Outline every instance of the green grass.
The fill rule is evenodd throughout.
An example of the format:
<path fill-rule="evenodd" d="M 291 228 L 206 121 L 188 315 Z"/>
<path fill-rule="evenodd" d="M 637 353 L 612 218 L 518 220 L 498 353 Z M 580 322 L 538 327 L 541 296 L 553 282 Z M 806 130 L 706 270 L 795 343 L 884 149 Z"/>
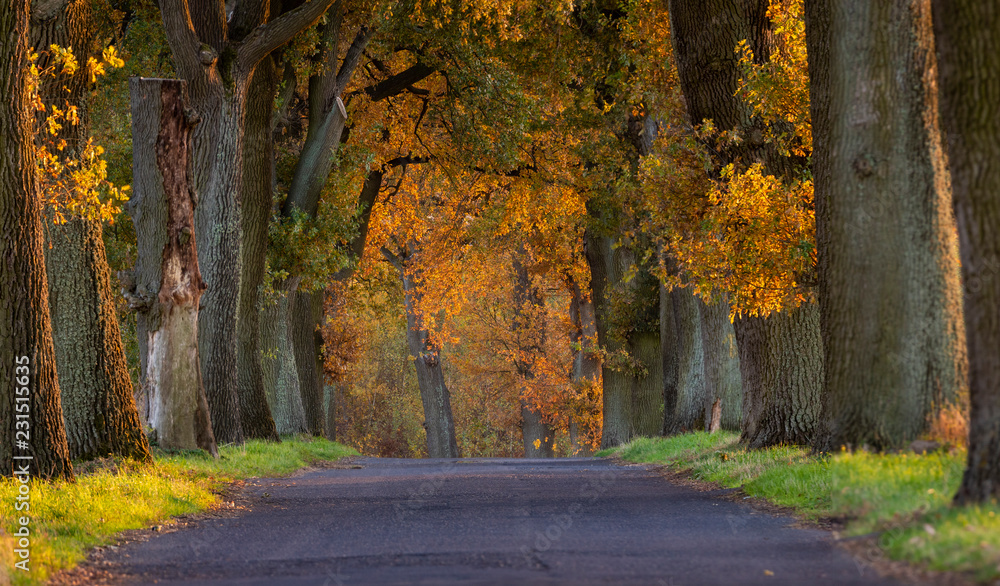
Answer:
<path fill-rule="evenodd" d="M 304 437 L 300 439 L 286 439 L 279 444 L 251 440 L 240 447 L 222 446 L 217 461 L 203 452 L 155 453 L 156 466 L 113 461 L 91 473 L 79 474 L 75 482 L 55 481 L 32 481 L 30 492 L 31 544 L 30 573 L 15 569 L 13 556 L 15 521 L 24 514 L 14 509 L 17 486 L 12 479 L 0 479 L 0 584 L 42 584 L 55 572 L 75 565 L 84 559 L 88 548 L 114 542 L 114 534 L 131 529 L 138 529 L 165 522 L 171 517 L 198 512 L 214 505 L 218 500 L 217 491 L 230 482 L 250 477 L 286 475 L 314 462 L 337 459 L 356 453 L 353 449 L 321 439 Z"/>
<path fill-rule="evenodd" d="M 666 464 L 677 470 L 688 470 L 694 478 L 728 487 L 741 487 L 746 493 L 792 509 L 809 519 L 832 517 L 846 520 L 846 536 L 879 532 L 878 546 L 891 558 L 920 563 L 934 570 L 966 572 L 982 582 L 1000 578 L 1000 506 L 991 506 L 954 509 L 949 505 L 960 481 L 965 462 L 965 453 L 902 454 L 842 453 L 824 457 L 811 456 L 803 447 L 783 446 L 751 451 L 739 445 L 737 434 L 696 432 L 667 438 L 641 438 L 616 449 L 602 451 L 598 455 L 616 455 L 630 462 Z"/>

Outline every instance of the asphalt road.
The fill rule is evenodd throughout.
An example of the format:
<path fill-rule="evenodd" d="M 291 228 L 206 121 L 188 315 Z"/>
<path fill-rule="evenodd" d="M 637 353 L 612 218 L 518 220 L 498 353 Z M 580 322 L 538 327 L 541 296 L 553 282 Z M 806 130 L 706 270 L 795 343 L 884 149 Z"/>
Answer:
<path fill-rule="evenodd" d="M 879 579 L 872 568 L 833 544 L 829 532 L 794 527 L 794 519 L 757 512 L 741 501 L 671 483 L 649 467 L 620 465 L 598 459 L 519 460 L 507 459 L 401 460 L 368 458 L 356 461 L 356 469 L 319 469 L 288 479 L 260 479 L 245 486 L 250 507 L 228 517 L 200 519 L 175 532 L 162 532 L 145 541 L 127 544 L 103 555 L 114 567 L 115 581 L 169 584 L 270 584 L 352 586 L 364 584 L 644 584 L 658 586 L 725 584 L 865 585 L 895 583 Z"/>

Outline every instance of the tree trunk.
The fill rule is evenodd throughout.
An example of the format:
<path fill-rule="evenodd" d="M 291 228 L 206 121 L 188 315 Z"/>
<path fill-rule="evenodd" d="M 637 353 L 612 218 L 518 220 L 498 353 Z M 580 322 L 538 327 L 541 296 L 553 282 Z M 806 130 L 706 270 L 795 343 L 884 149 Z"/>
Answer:
<path fill-rule="evenodd" d="M 321 349 L 322 345 L 322 335 L 318 328 L 322 315 L 322 292 L 309 292 L 296 290 L 290 312 L 291 339 L 294 355 L 306 425 L 308 432 L 316 436 L 324 436 L 325 415 L 323 401 L 324 387 Z"/>
<path fill-rule="evenodd" d="M 60 396 L 48 309 L 48 291 L 43 250 L 42 216 L 37 194 L 31 113 L 29 107 L 26 75 L 29 66 L 27 60 L 28 2 L 24 0 L 0 3 L 0 58 L 0 260 L 0 362 L 0 418 L 6 438 L 0 442 L 0 474 L 7 476 L 24 469 L 37 478 L 73 478 L 61 410 Z"/>
<path fill-rule="evenodd" d="M 677 362 L 677 385 L 675 402 L 671 410 L 669 419 L 665 418 L 665 434 L 669 435 L 705 428 L 703 405 L 706 403 L 705 362 L 702 331 L 701 301 L 686 288 L 677 288 L 670 292 L 667 302 L 672 306 L 677 339 L 675 343 L 678 351 Z"/>
<path fill-rule="evenodd" d="M 241 225 L 243 235 L 241 267 L 242 267 L 237 328 L 237 390 L 242 428 L 246 437 L 279 441 L 278 435 L 267 400 L 264 383 L 260 334 L 260 319 L 262 312 L 260 289 L 264 280 L 268 240 L 268 227 L 272 211 L 273 169 L 274 161 L 271 125 L 274 99 L 276 91 L 276 77 L 273 60 L 269 55 L 259 64 L 250 82 L 243 149 L 243 183 Z"/>
<path fill-rule="evenodd" d="M 896 0 L 873 3 L 846 3 L 823 0 L 808 4 L 806 12 L 811 87 L 819 290 L 826 370 L 822 431 L 814 445 L 821 450 L 867 445 L 881 450 L 903 446 L 926 431 L 940 409 L 961 400 L 966 391 L 967 360 L 964 340 L 957 246 L 949 182 L 937 124 L 936 69 L 928 0 Z"/>
<path fill-rule="evenodd" d="M 385 248 L 383 251 L 400 273 L 403 285 L 405 309 L 407 316 L 407 343 L 414 363 L 424 411 L 428 458 L 456 458 L 460 456 L 457 444 L 449 391 L 445 383 L 441 363 L 441 349 L 424 325 L 417 308 L 422 294 L 418 286 L 419 275 L 408 274 L 407 261 L 419 252 L 412 245 L 405 258 L 393 256 Z"/>
<path fill-rule="evenodd" d="M 231 12 L 223 0 L 192 2 L 188 0 L 160 0 L 159 5 L 166 35 L 178 75 L 190 82 L 192 108 L 199 121 L 194 133 L 193 181 L 200 199 L 195 220 L 199 260 L 207 286 L 199 316 L 199 341 L 201 352 L 201 367 L 216 433 L 220 441 L 237 443 L 243 440 L 237 384 L 237 326 L 240 292 L 241 231 L 240 202 L 243 174 L 243 138 L 245 109 L 250 77 L 261 60 L 319 19 L 334 0 L 313 0 L 268 20 L 267 3 L 239 2 Z"/>
<path fill-rule="evenodd" d="M 290 311 L 293 292 L 297 284 L 298 279 L 292 279 L 281 290 L 275 299 L 264 301 L 260 320 L 263 384 L 276 428 L 277 433 L 281 435 L 292 435 L 302 433 L 307 431 L 290 331 Z"/>
<path fill-rule="evenodd" d="M 664 397 L 663 354 L 661 350 L 660 335 L 659 331 L 638 331 L 631 336 L 629 345 L 633 356 L 642 366 L 643 374 L 633 378 L 631 397 L 631 428 L 634 436 L 653 437 L 661 434 L 664 417 Z"/>
<path fill-rule="evenodd" d="M 815 304 L 805 304 L 796 309 L 787 310 L 764 317 L 746 316 L 736 320 L 735 329 L 739 347 L 744 395 L 741 441 L 753 449 L 782 444 L 808 445 L 813 440 L 819 419 L 820 396 L 822 391 L 823 351 L 819 327 L 819 307 Z"/>
<path fill-rule="evenodd" d="M 660 434 L 666 436 L 671 434 L 675 424 L 679 390 L 678 385 L 679 379 L 681 346 L 678 337 L 678 326 L 670 289 L 660 282 L 659 289 L 659 309 L 661 364 L 663 383 L 663 419 Z"/>
<path fill-rule="evenodd" d="M 622 250 L 612 251 L 610 238 L 592 235 L 589 231 L 586 237 L 586 256 L 591 272 L 591 298 L 594 304 L 598 338 L 601 346 L 609 356 L 625 349 L 625 344 L 616 336 L 610 335 L 608 296 L 610 289 L 620 282 L 622 270 L 618 266 Z M 632 378 L 620 365 L 610 364 L 606 359 L 602 364 L 603 398 L 603 422 L 601 448 L 605 449 L 627 443 L 631 438 L 631 402 Z"/>
<path fill-rule="evenodd" d="M 968 465 L 956 498 L 956 504 L 984 503 L 1000 498 L 1000 353 L 1000 242 L 995 231 L 1000 222 L 1000 130 L 998 126 L 1000 102 L 1000 9 L 993 3 L 961 1 L 944 3 L 934 0 L 934 19 L 939 56 L 942 126 L 946 133 L 961 251 L 961 262 L 965 287 L 965 322 L 969 356 L 970 416 Z"/>
<path fill-rule="evenodd" d="M 152 458 L 135 403 L 116 313 L 100 222 L 85 218 L 75 218 L 62 225 L 50 225 L 47 230 L 49 246 L 45 254 L 50 292 L 49 303 L 57 367 L 59 373 L 63 412 L 70 455 L 74 459 L 89 459 L 113 455 L 150 462 Z"/>
<path fill-rule="evenodd" d="M 544 301 L 539 290 L 534 284 L 524 262 L 520 257 L 528 255 L 526 249 L 522 244 L 513 263 L 515 278 L 513 298 L 515 310 L 512 325 L 518 353 L 515 359 L 516 370 L 524 386 L 530 385 L 536 377 L 536 362 L 544 352 L 545 340 Z M 525 400 L 523 387 L 521 397 L 521 420 L 522 441 L 526 458 L 543 458 L 554 457 L 555 433 L 551 426 L 543 421 L 542 415 L 532 408 L 531 404 Z"/>
<path fill-rule="evenodd" d="M 65 213 L 69 222 L 57 226 L 48 221 L 46 259 L 49 290 L 49 304 L 63 412 L 70 455 L 73 459 L 87 459 L 111 455 L 117 455 L 142 461 L 153 461 L 136 407 L 114 304 L 100 221 Z M 92 15 L 91 2 L 74 0 L 58 4 L 52 14 L 41 8 L 33 15 L 31 31 L 33 46 L 46 50 L 53 44 L 73 49 L 77 60 L 84 63 L 94 52 L 98 34 Z M 76 107 L 79 114 L 77 124 L 64 124 L 54 138 L 68 142 L 63 150 L 54 153 L 65 161 L 78 157 L 89 137 L 89 117 L 87 103 L 90 73 L 81 66 L 72 75 L 60 74 L 40 84 L 40 97 L 45 104 L 65 109 L 67 103 Z M 51 65 L 51 55 L 40 58 L 39 68 Z"/>
<path fill-rule="evenodd" d="M 760 161 L 769 173 L 782 177 L 790 175 L 791 163 L 774 145 L 767 142 L 762 122 L 754 118 L 752 109 L 739 95 L 737 90 L 742 71 L 735 48 L 740 41 L 747 40 L 757 63 L 766 63 L 770 59 L 772 41 L 767 0 L 742 0 L 735 2 L 719 0 L 670 0 L 670 13 L 673 41 L 680 79 L 691 123 L 698 126 L 705 119 L 713 120 L 715 128 L 721 131 L 736 130 L 748 139 L 734 143 L 713 145 L 713 174 L 717 176 L 725 164 L 736 163 L 746 166 Z M 707 412 L 718 397 L 722 399 L 723 427 L 735 428 L 740 417 L 735 410 L 738 405 L 756 405 L 764 402 L 764 397 L 754 397 L 753 393 L 763 391 L 763 386 L 743 387 L 743 400 L 729 387 L 729 400 L 714 389 L 717 381 L 713 373 L 707 383 L 712 396 L 703 407 Z M 741 348 L 739 352 L 739 369 L 763 380 L 781 380 L 782 373 L 773 371 L 783 360 L 770 360 L 761 348 Z M 725 358 L 725 338 L 732 335 L 732 327 L 722 323 L 722 317 L 716 316 L 711 320 L 715 325 L 708 333 L 719 344 L 712 348 L 705 346 L 706 373 L 718 372 L 712 356 Z M 745 343 L 769 338 L 766 328 L 750 336 L 749 328 L 764 327 L 762 322 L 746 322 Z M 816 333 L 805 330 L 790 338 L 810 341 Z M 801 380 L 813 380 L 823 375 L 820 369 L 807 374 L 801 373 Z M 800 366 L 821 369 L 822 362 L 803 362 Z M 794 412 L 793 405 L 776 408 L 775 413 Z M 814 327 L 811 321 L 792 320 L 805 328 Z M 724 327 L 729 332 L 720 337 L 711 330 Z"/>
<path fill-rule="evenodd" d="M 204 449 L 218 456 L 199 365 L 198 328 L 199 299 L 205 287 L 199 272 L 194 224 L 195 195 L 189 179 L 191 122 L 186 105 L 186 83 L 182 81 L 131 78 L 130 86 L 133 139 L 133 194 L 127 206 L 137 234 L 137 262 L 128 296 L 133 307 L 138 310 L 148 338 L 145 380 L 149 396 L 149 420 L 160 446 L 169 449 Z"/>
<path fill-rule="evenodd" d="M 601 384 L 601 365 L 594 305 L 591 298 L 585 297 L 577 282 L 570 280 L 571 296 L 570 317 L 575 326 L 570 337 L 574 345 L 579 344 L 579 349 L 573 348 L 573 364 L 571 374 L 571 383 L 577 387 L 595 387 Z M 570 441 L 574 455 L 587 456 L 592 452 L 590 444 L 581 442 L 579 422 L 577 418 L 571 416 L 569 423 Z"/>
<path fill-rule="evenodd" d="M 738 349 L 737 337 L 729 315 L 729 304 L 723 300 L 710 305 L 700 302 L 702 344 L 704 359 L 704 380 L 705 390 L 702 404 L 703 416 L 703 429 L 707 430 L 711 422 L 711 410 L 716 400 L 721 400 L 722 410 L 721 429 L 740 430 L 744 386 L 741 379 L 742 351 Z M 784 366 L 775 364 L 774 369 Z M 763 364 L 755 367 L 761 368 Z"/>

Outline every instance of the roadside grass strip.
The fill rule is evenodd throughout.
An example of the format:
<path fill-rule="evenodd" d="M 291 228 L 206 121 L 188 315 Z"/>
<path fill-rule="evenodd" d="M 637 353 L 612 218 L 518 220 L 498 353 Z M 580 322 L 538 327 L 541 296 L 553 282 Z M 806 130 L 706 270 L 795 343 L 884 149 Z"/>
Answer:
<path fill-rule="evenodd" d="M 983 583 L 1000 579 L 1000 504 L 977 507 L 953 508 L 949 505 L 962 477 L 966 455 L 964 450 L 941 451 L 920 455 L 911 453 L 877 454 L 861 451 L 818 456 L 799 446 L 780 446 L 759 450 L 747 450 L 738 443 L 738 434 L 695 432 L 666 438 L 639 438 L 618 448 L 600 451 L 597 456 L 615 455 L 629 462 L 664 464 L 678 471 L 689 471 L 694 478 L 732 488 L 740 487 L 747 495 L 762 498 L 774 504 L 792 508 L 807 519 L 833 518 L 845 520 L 844 537 L 877 534 L 877 546 L 890 558 L 917 563 L 936 571 L 960 571 Z"/>
<path fill-rule="evenodd" d="M 220 457 L 217 461 L 203 452 L 154 452 L 155 466 L 126 461 L 103 460 L 93 463 L 73 463 L 78 472 L 75 482 L 31 480 L 29 512 L 15 511 L 16 481 L 9 478 L 0 479 L 0 584 L 26 585 L 43 584 L 56 572 L 73 567 L 85 559 L 89 548 L 113 543 L 117 533 L 167 522 L 172 517 L 204 511 L 219 502 L 218 491 L 232 481 L 254 477 L 284 476 L 315 462 L 333 460 L 358 453 L 350 448 L 324 439 L 303 437 L 285 439 L 279 444 L 253 440 L 241 446 L 220 446 Z M 15 531 L 18 516 L 31 517 L 29 572 L 14 568 Z"/>

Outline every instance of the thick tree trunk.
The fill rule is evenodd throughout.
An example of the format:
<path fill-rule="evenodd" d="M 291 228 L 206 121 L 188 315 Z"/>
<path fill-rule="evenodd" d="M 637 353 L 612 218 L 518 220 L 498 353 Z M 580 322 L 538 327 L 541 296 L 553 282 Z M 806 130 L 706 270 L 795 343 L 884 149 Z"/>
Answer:
<path fill-rule="evenodd" d="M 702 330 L 701 301 L 686 288 L 677 288 L 670 292 L 668 300 L 672 306 L 676 331 L 678 356 L 677 361 L 678 368 L 676 398 L 669 420 L 665 419 L 665 434 L 675 434 L 705 428 L 705 415 L 704 406 L 706 402 L 705 359 Z"/>
<path fill-rule="evenodd" d="M 691 123 L 698 126 L 704 119 L 712 119 L 717 130 L 736 130 L 748 139 L 732 144 L 717 144 L 713 161 L 715 174 L 730 162 L 745 165 L 761 161 L 769 172 L 779 176 L 787 176 L 792 166 L 777 148 L 765 141 L 761 120 L 754 119 L 752 110 L 736 91 L 742 71 L 735 48 L 740 41 L 747 40 L 757 62 L 764 63 L 770 59 L 772 41 L 766 0 L 742 0 L 735 2 L 719 0 L 670 0 L 672 34 L 679 75 Z M 731 398 L 719 395 L 714 375 L 713 356 L 725 358 L 725 343 L 705 347 L 707 382 L 711 396 L 704 407 L 708 414 L 716 399 L 722 398 L 722 427 L 738 428 L 739 415 L 735 410 L 737 405 L 761 405 L 766 399 L 753 394 L 764 390 L 763 386 L 742 387 L 743 400 L 732 390 L 725 391 Z M 781 380 L 783 375 L 775 370 L 785 361 L 769 359 L 764 348 L 741 346 L 769 340 L 764 321 L 747 321 L 739 352 L 739 368 L 746 373 L 754 373 L 754 380 Z M 720 341 L 733 334 L 727 317 L 725 327 L 720 316 L 715 316 L 710 322 L 717 325 L 709 329 L 710 338 Z M 802 362 L 800 366 L 814 368 L 811 373 L 800 373 L 800 380 L 815 380 L 822 375 L 822 362 Z M 812 340 L 815 333 L 807 330 L 814 325 L 808 321 L 792 320 L 806 329 L 790 338 Z M 780 406 L 772 412 L 778 414 L 795 412 L 794 406 Z M 726 327 L 729 332 L 719 338 L 710 330 Z M 750 328 L 765 328 L 751 335 Z M 779 429 L 787 426 L 784 422 L 775 422 Z"/>
<path fill-rule="evenodd" d="M 194 228 L 195 195 L 189 179 L 191 122 L 186 105 L 186 85 L 184 81 L 132 78 L 130 83 L 133 141 L 133 194 L 127 206 L 137 233 L 137 262 L 128 296 L 133 307 L 139 311 L 148 338 L 145 380 L 149 395 L 149 420 L 161 447 L 173 449 L 204 449 L 217 456 L 217 452 L 199 365 L 198 328 L 199 299 L 205 286 L 200 277 Z"/>
<path fill-rule="evenodd" d="M 937 125 L 936 69 L 928 0 L 897 0 L 869 3 L 847 3 L 825 0 L 809 3 L 806 12 L 813 124 L 815 193 L 821 317 L 826 368 L 822 431 L 814 445 L 824 450 L 867 445 L 879 449 L 897 448 L 925 433 L 940 408 L 961 401 L 966 391 L 967 368 L 955 226 L 948 175 Z"/>
<path fill-rule="evenodd" d="M 621 351 L 625 344 L 616 336 L 610 335 L 609 310 L 608 295 L 611 289 L 620 282 L 622 270 L 619 266 L 622 249 L 612 251 L 610 238 L 596 236 L 588 232 L 586 239 L 586 255 L 591 273 L 591 298 L 594 304 L 598 337 L 601 347 L 610 355 Z M 601 449 L 618 446 L 629 441 L 632 437 L 631 422 L 631 405 L 632 377 L 620 367 L 605 361 L 602 365 L 603 397 L 603 421 Z"/>
<path fill-rule="evenodd" d="M 633 435 L 647 437 L 659 436 L 662 430 L 664 415 L 664 392 L 663 363 L 659 331 L 638 331 L 630 337 L 631 354 L 642 366 L 644 373 L 640 376 L 633 377 L 631 396 L 631 427 Z"/>
<path fill-rule="evenodd" d="M 237 387 L 237 324 L 240 293 L 241 229 L 240 202 L 243 174 L 243 139 L 245 109 L 250 77 L 261 60 L 319 19 L 334 0 L 312 0 L 269 20 L 267 3 L 239 2 L 231 12 L 222 0 L 191 2 L 187 0 L 160 0 L 160 11 L 178 75 L 189 81 L 191 90 L 191 105 L 200 122 L 194 132 L 193 176 L 195 189 L 200 198 L 196 216 L 199 261 L 207 287 L 199 316 L 199 343 L 201 347 L 201 366 L 216 432 L 221 442 L 242 442 L 243 436 Z"/>
<path fill-rule="evenodd" d="M 244 157 L 241 226 L 243 235 L 241 267 L 242 267 L 237 330 L 237 389 L 242 427 L 245 437 L 278 440 L 278 435 L 267 400 L 264 384 L 260 335 L 260 319 L 262 310 L 259 292 L 264 278 L 268 240 L 268 227 L 272 210 L 273 171 L 274 159 L 271 127 L 276 81 L 273 60 L 269 55 L 259 64 L 250 82 L 243 150 Z"/>
<path fill-rule="evenodd" d="M 513 263 L 515 282 L 513 296 L 515 311 L 512 327 L 517 346 L 518 355 L 515 359 L 517 373 L 526 387 L 537 377 L 536 362 L 544 352 L 545 337 L 544 302 L 540 292 L 533 282 L 524 262 L 519 256 L 527 256 L 526 248 L 522 245 Z M 555 433 L 551 426 L 543 421 L 542 415 L 532 408 L 530 403 L 525 401 L 523 389 L 521 395 L 521 420 L 522 441 L 526 458 L 554 457 Z"/>
<path fill-rule="evenodd" d="M 307 432 L 293 348 L 291 343 L 290 320 L 291 302 L 298 279 L 293 279 L 280 291 L 276 299 L 264 301 L 260 320 L 263 384 L 276 428 L 277 433 L 281 435 L 292 435 Z"/>
<path fill-rule="evenodd" d="M 743 387 L 746 391 L 743 402 L 743 420 L 741 440 L 753 449 L 782 444 L 808 445 L 813 440 L 819 419 L 820 399 L 823 382 L 822 372 L 823 350 L 819 327 L 819 308 L 817 304 L 806 304 L 796 309 L 775 313 L 766 318 L 745 316 L 735 321 L 736 336 L 739 342 Z"/>
<path fill-rule="evenodd" d="M 727 430 L 740 430 L 744 386 L 741 378 L 742 350 L 738 350 L 738 343 L 735 331 L 729 316 L 729 304 L 725 301 L 720 301 L 710 305 L 700 302 L 702 344 L 704 360 L 704 376 L 705 392 L 702 406 L 704 417 L 704 429 L 708 429 L 712 422 L 712 409 L 716 401 L 721 401 L 722 409 L 720 427 Z M 781 368 L 777 364 L 773 368 Z"/>
<path fill-rule="evenodd" d="M 680 365 L 679 363 L 681 350 L 678 335 L 678 326 L 670 289 L 660 282 L 659 289 L 659 309 L 661 365 L 663 381 L 663 416 L 660 434 L 664 436 L 671 434 L 674 427 L 679 396 L 679 390 L 678 386 Z"/>
<path fill-rule="evenodd" d="M 0 443 L 0 475 L 8 476 L 19 470 L 28 470 L 31 476 L 42 478 L 73 477 L 66 439 L 48 309 L 48 291 L 43 250 L 42 216 L 36 189 L 32 126 L 26 82 L 27 60 L 28 2 L 24 0 L 0 3 L 0 126 L 0 260 L 0 365 L 0 419 L 5 437 Z"/>
<path fill-rule="evenodd" d="M 114 455 L 145 461 L 152 461 L 147 440 L 137 412 L 116 313 L 100 223 L 91 219 L 75 218 L 62 225 L 49 225 L 46 260 L 50 293 L 49 302 L 57 367 L 59 373 L 63 412 L 70 455 L 73 459 L 86 459 Z"/>
<path fill-rule="evenodd" d="M 64 211 L 68 223 L 57 225 L 47 222 L 46 258 L 53 337 L 70 456 L 76 460 L 113 455 L 147 461 L 152 459 L 135 404 L 114 304 L 100 222 Z M 98 34 L 92 15 L 92 4 L 84 0 L 72 0 L 54 7 L 54 14 L 40 6 L 32 18 L 31 36 L 33 45 L 45 51 L 53 44 L 73 49 L 78 61 L 85 62 L 94 52 Z M 87 97 L 91 74 L 82 66 L 70 75 L 61 74 L 42 82 L 39 95 L 44 103 L 65 109 L 67 102 L 78 109 L 78 124 L 65 124 L 54 138 L 67 141 L 67 146 L 55 154 L 67 160 L 78 157 L 89 136 Z M 39 65 L 42 69 L 52 62 L 47 54 Z"/>
<path fill-rule="evenodd" d="M 291 340 L 295 358 L 295 362 L 307 430 L 313 435 L 324 436 L 325 412 L 323 408 L 324 382 L 321 351 L 322 345 L 322 336 L 318 326 L 322 317 L 322 292 L 309 292 L 297 290 L 294 295 L 290 313 Z"/>
<path fill-rule="evenodd" d="M 969 356 L 970 418 L 968 465 L 956 499 L 957 504 L 982 503 L 1000 499 L 1000 329 L 1000 242 L 996 232 L 1000 222 L 1000 71 L 1000 9 L 995 3 L 962 1 L 946 2 L 935 0 L 933 13 L 939 54 L 942 127 L 946 134 L 961 249 L 962 269 L 965 287 L 965 322 Z"/>

